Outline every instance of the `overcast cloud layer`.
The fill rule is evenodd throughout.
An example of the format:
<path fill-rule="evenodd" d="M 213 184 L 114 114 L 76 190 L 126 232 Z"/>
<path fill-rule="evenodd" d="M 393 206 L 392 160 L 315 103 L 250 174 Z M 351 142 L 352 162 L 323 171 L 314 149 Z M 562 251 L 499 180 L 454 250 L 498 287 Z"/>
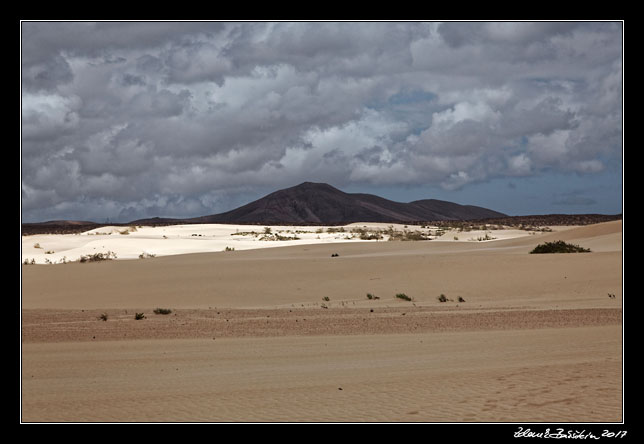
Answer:
<path fill-rule="evenodd" d="M 622 165 L 622 24 L 618 22 L 464 23 L 262 23 L 100 23 L 26 22 L 22 26 L 22 220 L 75 219 L 126 221 L 150 216 L 187 217 L 217 213 L 246 202 L 243 197 L 260 190 L 276 190 L 306 181 L 327 182 L 335 186 L 434 186 L 446 191 L 467 189 L 503 177 L 513 184 L 548 173 L 592 176 Z M 590 199 L 561 189 L 560 196 Z"/>

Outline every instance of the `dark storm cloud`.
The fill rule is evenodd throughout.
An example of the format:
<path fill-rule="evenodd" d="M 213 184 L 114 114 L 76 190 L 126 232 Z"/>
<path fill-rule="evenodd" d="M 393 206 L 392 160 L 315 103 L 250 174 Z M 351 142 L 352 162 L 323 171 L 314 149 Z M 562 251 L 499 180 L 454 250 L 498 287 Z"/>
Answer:
<path fill-rule="evenodd" d="M 91 216 L 131 219 L 149 216 L 191 216 L 218 212 L 252 189 L 274 189 L 307 180 L 328 181 L 340 187 L 352 183 L 391 184 L 436 184 L 450 190 L 498 177 L 520 178 L 551 169 L 587 174 L 604 170 L 607 160 L 621 162 L 621 119 L 622 73 L 621 23 L 485 23 L 347 23 L 101 22 L 34 22 L 22 24 L 22 166 L 23 210 L 27 218 L 40 219 L 46 216 L 86 218 Z"/>

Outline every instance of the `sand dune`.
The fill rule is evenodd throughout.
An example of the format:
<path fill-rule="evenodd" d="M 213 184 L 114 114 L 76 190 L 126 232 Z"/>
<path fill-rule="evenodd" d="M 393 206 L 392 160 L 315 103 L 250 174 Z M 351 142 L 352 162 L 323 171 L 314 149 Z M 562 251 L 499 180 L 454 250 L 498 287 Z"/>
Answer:
<path fill-rule="evenodd" d="M 487 241 L 376 242 L 372 241 L 299 244 L 283 247 L 166 255 L 147 259 L 22 266 L 22 417 L 24 421 L 301 421 L 541 422 L 622 421 L 622 221 L 585 227 L 566 227 L 555 231 Z M 574 242 L 594 250 L 587 254 L 528 255 L 539 242 L 559 239 Z M 151 235 L 140 229 L 128 235 L 84 235 L 75 238 L 125 242 Z M 154 315 L 156 306 L 173 309 L 170 315 Z M 186 244 L 194 225 L 176 238 Z M 406 293 L 412 301 L 397 299 L 396 293 Z M 146 319 L 134 320 L 134 312 L 144 312 Z M 103 312 L 109 316 L 107 322 L 98 319 Z M 444 303 L 437 299 L 442 293 L 449 299 Z"/>
<path fill-rule="evenodd" d="M 23 345 L 23 420 L 28 421 L 263 421 L 442 422 L 564 422 L 621 421 L 621 334 L 619 326 L 528 330 L 504 332 L 497 331 L 355 336 L 329 336 L 196 340 L 108 341 L 95 343 L 29 344 Z"/>
<path fill-rule="evenodd" d="M 550 308 L 555 307 L 613 307 L 621 298 L 622 251 L 603 251 L 586 255 L 527 255 L 541 240 L 558 238 L 575 230 L 489 242 L 368 242 L 310 245 L 240 251 L 178 255 L 131 261 L 112 261 L 45 266 L 23 266 L 23 308 L 63 308 L 67 309 L 126 308 L 168 306 L 174 308 L 206 308 L 211 307 L 254 308 L 321 303 L 326 296 L 332 306 L 341 303 L 365 303 L 367 292 L 381 297 L 377 304 L 396 304 L 395 293 L 407 293 L 417 305 L 440 305 L 436 299 L 441 293 L 455 300 L 460 296 L 467 301 L 469 306 Z M 607 299 L 607 293 L 618 295 L 616 300 Z"/>
<path fill-rule="evenodd" d="M 454 241 L 455 237 L 462 242 L 475 242 L 491 232 L 484 230 L 474 230 L 466 233 L 448 232 L 442 235 L 436 235 L 437 227 L 426 227 L 379 223 L 355 223 L 339 227 L 281 226 L 232 225 L 214 224 L 180 225 L 153 227 L 133 227 L 110 226 L 102 227 L 78 234 L 41 234 L 22 237 L 22 261 L 34 262 L 38 264 L 78 261 L 81 256 L 110 252 L 116 253 L 116 259 L 137 259 L 141 256 L 161 256 L 208 252 L 221 252 L 227 249 L 244 250 L 303 245 L 354 242 L 377 242 L 361 240 L 354 230 L 361 229 L 374 230 L 417 231 L 427 234 L 437 241 Z M 498 240 L 530 236 L 529 232 L 522 230 L 509 229 L 494 231 L 493 238 Z M 267 228 L 271 234 L 265 235 Z"/>

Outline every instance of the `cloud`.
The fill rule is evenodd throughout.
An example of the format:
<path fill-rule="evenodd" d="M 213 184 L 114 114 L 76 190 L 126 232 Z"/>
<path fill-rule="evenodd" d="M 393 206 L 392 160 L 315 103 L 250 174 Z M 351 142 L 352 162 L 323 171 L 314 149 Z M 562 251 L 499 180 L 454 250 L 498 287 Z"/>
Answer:
<path fill-rule="evenodd" d="M 555 23 L 291 22 L 121 22 L 27 22 L 22 25 L 22 102 L 23 206 L 28 217 L 87 211 L 125 218 L 163 215 L 192 216 L 222 211 L 252 190 L 274 189 L 307 180 L 326 181 L 334 184 L 433 185 L 452 191 L 497 178 L 526 178 L 550 170 L 592 175 L 621 160 L 622 85 L 621 28 L 620 23 Z"/>
<path fill-rule="evenodd" d="M 74 95 L 69 96 L 65 96 L 43 93 L 45 94 L 23 94 L 22 101 L 22 134 L 23 140 L 29 141 L 34 140 L 38 140 L 42 141 L 58 137 L 78 127 L 80 119 L 78 113 L 82 104 L 80 98 Z"/>

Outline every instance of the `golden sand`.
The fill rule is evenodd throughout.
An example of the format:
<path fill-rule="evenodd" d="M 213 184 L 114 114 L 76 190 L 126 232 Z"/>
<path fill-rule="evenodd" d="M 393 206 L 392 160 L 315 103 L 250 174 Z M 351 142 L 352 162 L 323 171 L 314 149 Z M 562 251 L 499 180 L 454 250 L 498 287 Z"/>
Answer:
<path fill-rule="evenodd" d="M 371 242 L 306 245 L 240 251 L 175 255 L 138 260 L 22 266 L 22 421 L 84 421 L 335 422 L 613 422 L 622 420 L 622 224 L 618 221 L 555 232 L 483 242 Z M 594 250 L 590 254 L 528 255 L 538 243 L 559 238 Z M 171 314 L 154 314 L 157 307 L 172 309 Z M 396 293 L 406 293 L 412 301 L 396 298 Z"/>

